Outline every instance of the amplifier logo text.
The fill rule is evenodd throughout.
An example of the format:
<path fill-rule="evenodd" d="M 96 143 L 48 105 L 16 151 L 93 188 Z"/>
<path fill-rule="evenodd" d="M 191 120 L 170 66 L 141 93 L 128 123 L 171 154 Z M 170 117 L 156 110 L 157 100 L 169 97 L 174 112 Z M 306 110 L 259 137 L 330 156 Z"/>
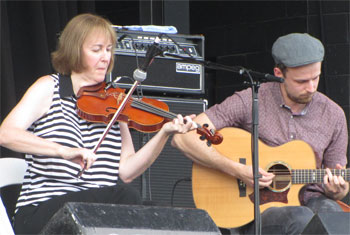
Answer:
<path fill-rule="evenodd" d="M 176 72 L 179 73 L 186 73 L 197 74 L 201 74 L 201 70 L 202 66 L 199 64 L 194 64 L 186 63 L 176 62 Z"/>

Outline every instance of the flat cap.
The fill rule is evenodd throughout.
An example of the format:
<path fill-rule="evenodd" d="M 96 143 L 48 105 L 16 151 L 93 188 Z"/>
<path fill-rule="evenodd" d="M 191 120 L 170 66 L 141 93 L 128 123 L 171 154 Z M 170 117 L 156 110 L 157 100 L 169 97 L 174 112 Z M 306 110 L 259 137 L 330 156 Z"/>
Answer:
<path fill-rule="evenodd" d="M 283 64 L 287 67 L 296 67 L 306 65 L 317 62 L 323 61 L 324 55 L 324 47 L 322 43 L 317 39 L 313 37 L 306 33 L 292 33 L 287 35 L 279 37 L 273 45 L 272 50 L 272 55 L 276 64 Z"/>

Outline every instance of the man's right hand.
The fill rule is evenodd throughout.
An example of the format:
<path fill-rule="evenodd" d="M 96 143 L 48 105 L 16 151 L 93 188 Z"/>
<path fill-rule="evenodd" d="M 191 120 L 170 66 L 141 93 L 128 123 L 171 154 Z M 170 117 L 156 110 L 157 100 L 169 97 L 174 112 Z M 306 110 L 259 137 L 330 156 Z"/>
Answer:
<path fill-rule="evenodd" d="M 249 165 L 241 165 L 237 178 L 241 179 L 245 184 L 251 187 L 255 187 L 254 186 L 253 167 Z M 267 187 L 271 184 L 273 179 L 276 176 L 272 173 L 267 172 L 261 168 L 259 168 L 259 173 L 261 176 L 259 179 L 259 187 Z"/>

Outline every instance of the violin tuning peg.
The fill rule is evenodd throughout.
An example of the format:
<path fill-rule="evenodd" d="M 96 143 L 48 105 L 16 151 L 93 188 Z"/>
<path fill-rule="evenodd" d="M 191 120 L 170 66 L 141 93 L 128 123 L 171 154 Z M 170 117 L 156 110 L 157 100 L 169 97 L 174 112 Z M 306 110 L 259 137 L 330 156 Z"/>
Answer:
<path fill-rule="evenodd" d="M 203 140 L 202 141 L 206 139 L 207 138 L 203 135 L 202 134 L 199 138 L 201 139 L 199 140 Z"/>
<path fill-rule="evenodd" d="M 207 146 L 210 147 L 212 143 L 210 142 L 212 141 L 207 141 Z"/>
<path fill-rule="evenodd" d="M 203 123 L 203 127 L 207 128 L 209 126 L 206 122 L 204 125 Z"/>

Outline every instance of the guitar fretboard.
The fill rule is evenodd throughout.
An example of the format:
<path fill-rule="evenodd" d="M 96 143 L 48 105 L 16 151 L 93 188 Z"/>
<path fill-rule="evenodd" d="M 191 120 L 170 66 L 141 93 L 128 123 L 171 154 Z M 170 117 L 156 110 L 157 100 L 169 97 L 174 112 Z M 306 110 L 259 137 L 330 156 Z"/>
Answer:
<path fill-rule="evenodd" d="M 326 169 L 296 169 L 292 170 L 292 183 L 295 184 L 318 183 L 324 182 L 323 181 L 323 179 L 326 173 Z M 350 181 L 350 169 L 331 169 L 332 174 L 334 175 L 341 176 L 343 177 L 345 181 Z"/>

